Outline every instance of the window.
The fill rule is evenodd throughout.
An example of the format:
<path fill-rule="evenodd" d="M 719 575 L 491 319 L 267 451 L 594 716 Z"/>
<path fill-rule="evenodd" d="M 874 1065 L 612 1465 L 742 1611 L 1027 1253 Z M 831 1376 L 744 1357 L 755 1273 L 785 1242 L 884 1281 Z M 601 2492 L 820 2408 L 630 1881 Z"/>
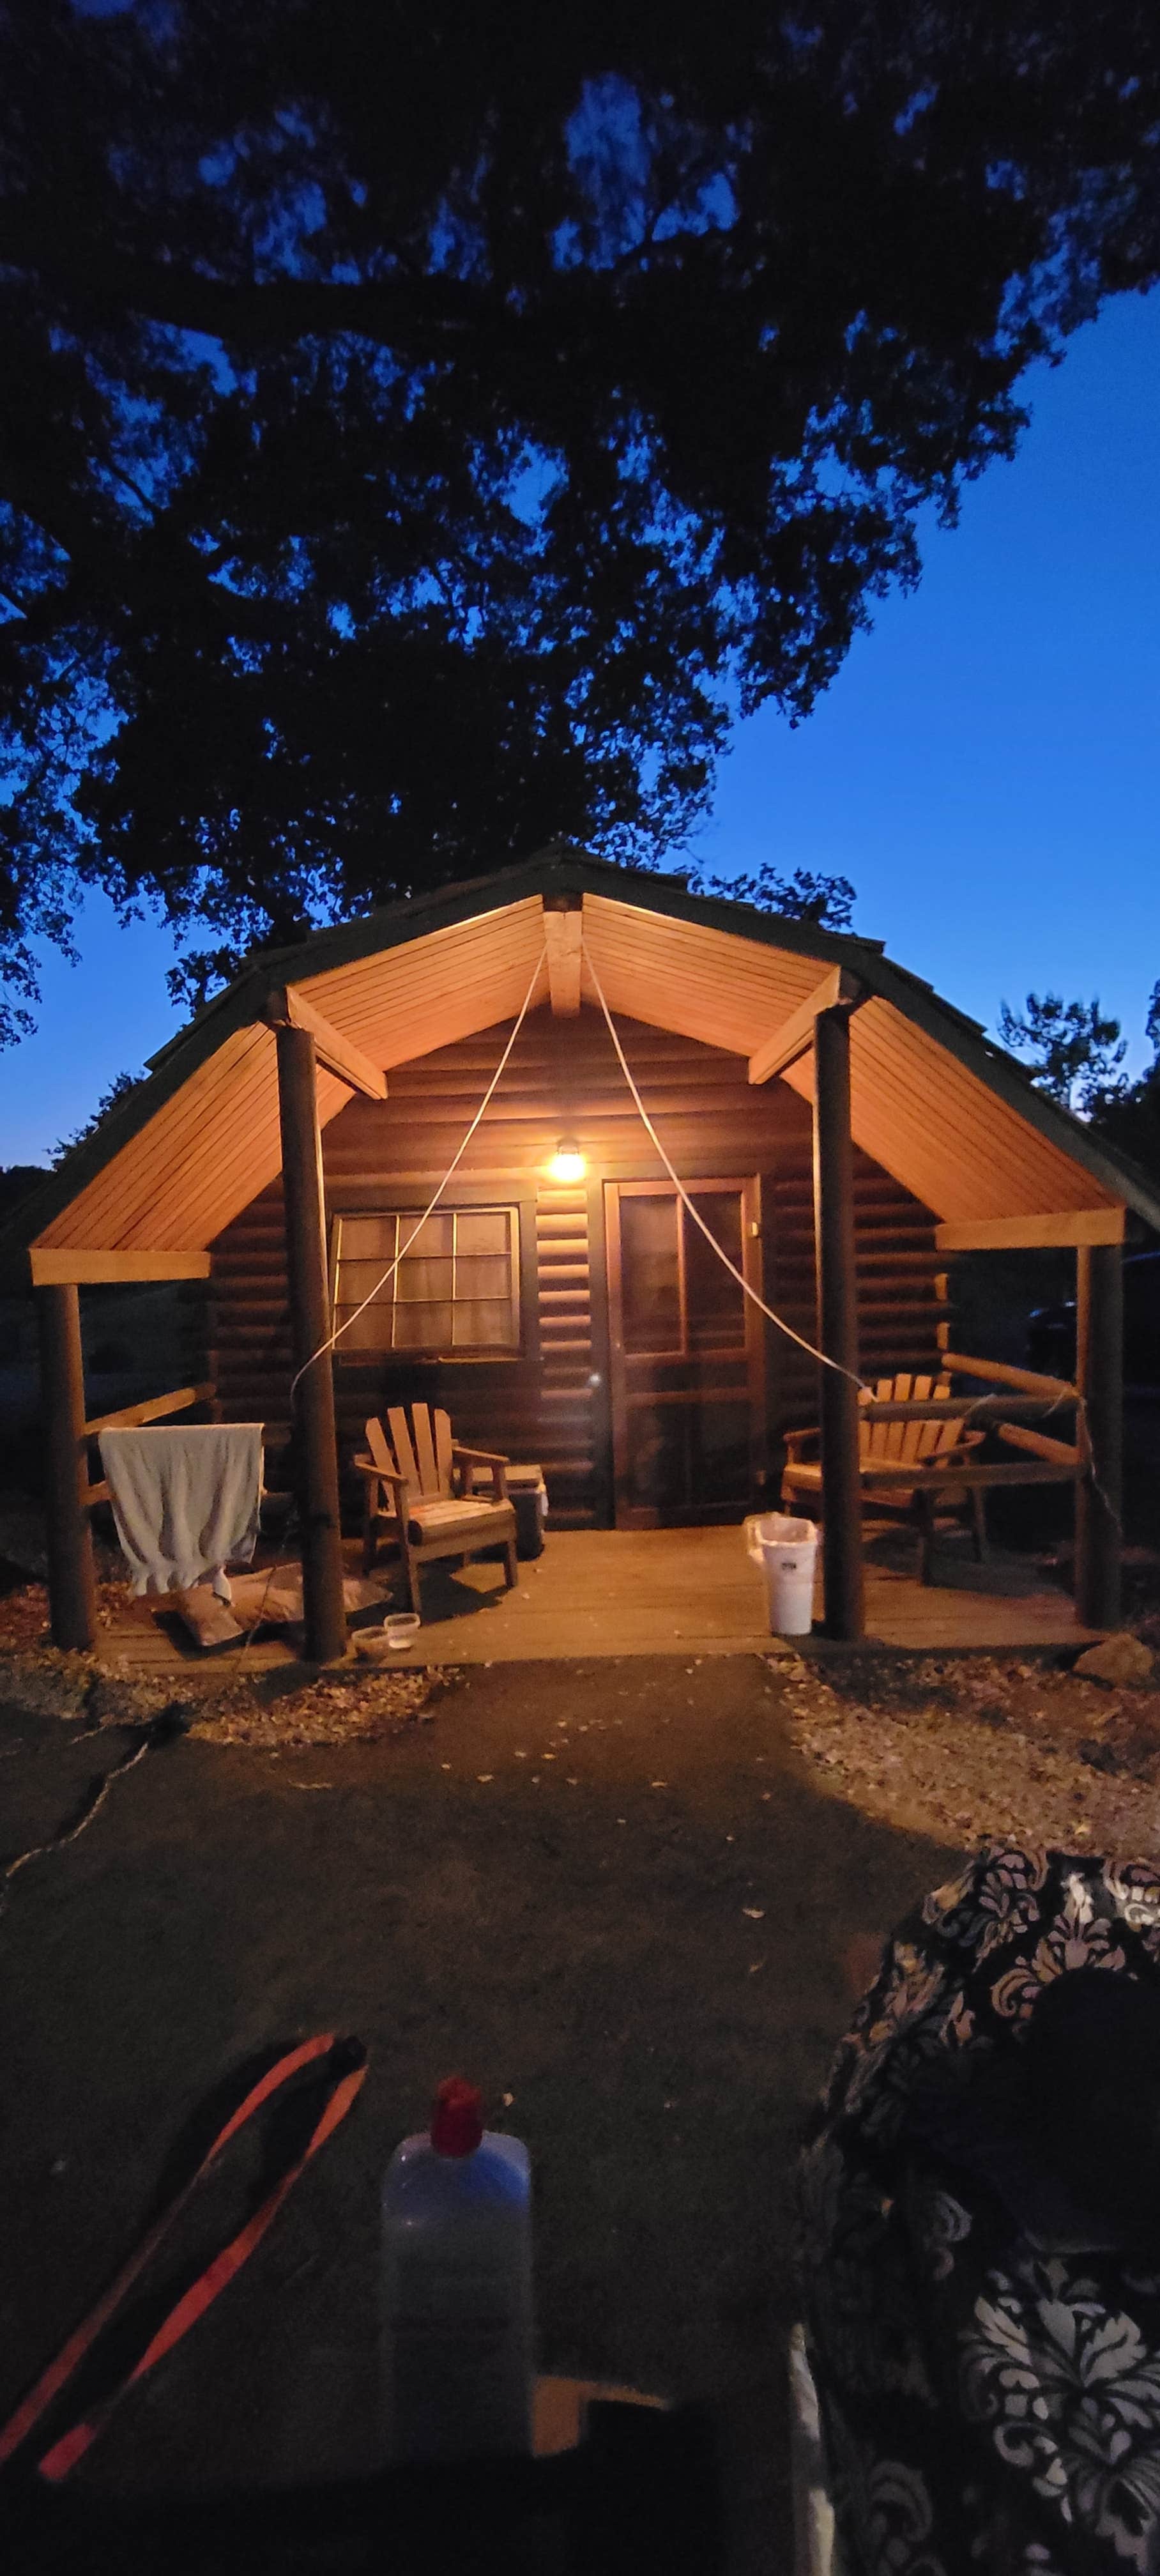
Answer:
<path fill-rule="evenodd" d="M 625 1189 L 619 1201 L 624 1348 L 629 1355 L 681 1356 L 744 1353 L 747 1347 L 744 1291 L 724 1267 L 674 1191 L 658 1188 L 654 1193 Z M 693 1205 L 737 1270 L 742 1266 L 742 1190 L 738 1187 L 691 1193 Z"/>
<path fill-rule="evenodd" d="M 338 1353 L 408 1352 L 430 1356 L 490 1356 L 518 1350 L 520 1343 L 518 1221 L 515 1207 L 437 1209 L 410 1243 L 422 1213 L 421 1209 L 337 1216 L 334 1223 L 334 1324 L 340 1329 L 369 1295 L 372 1301 L 343 1334 Z M 384 1275 L 407 1245 L 405 1255 L 382 1285 Z"/>

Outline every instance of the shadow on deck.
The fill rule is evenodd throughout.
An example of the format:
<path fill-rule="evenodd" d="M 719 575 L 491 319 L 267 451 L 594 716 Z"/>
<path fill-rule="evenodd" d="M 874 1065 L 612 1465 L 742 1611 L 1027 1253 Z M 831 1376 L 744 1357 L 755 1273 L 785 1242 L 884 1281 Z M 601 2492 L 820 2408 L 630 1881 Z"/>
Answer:
<path fill-rule="evenodd" d="M 501 1565 L 476 1560 L 460 1570 L 437 1564 L 422 1573 L 424 1623 L 418 1647 L 391 1659 L 401 1664 L 455 1664 L 633 1655 L 711 1656 L 758 1652 L 769 1645 L 763 1585 L 736 1526 L 642 1531 L 550 1532 L 541 1559 L 521 1565 L 517 1590 L 505 1592 Z M 1071 1598 L 1025 1559 L 999 1552 L 982 1568 L 953 1537 L 938 1551 L 935 1583 L 924 1587 L 915 1577 L 913 1539 L 893 1529 L 867 1535 L 867 1642 L 887 1647 L 931 1651 L 1081 1647 L 1097 1633 L 1079 1625 Z M 102 1652 L 135 1668 L 163 1670 L 210 1664 L 158 1602 L 139 1601 L 105 1633 Z M 225 1668 L 260 1670 L 296 1661 L 296 1632 L 263 1635 L 247 1647 L 217 1650 L 211 1659 Z"/>

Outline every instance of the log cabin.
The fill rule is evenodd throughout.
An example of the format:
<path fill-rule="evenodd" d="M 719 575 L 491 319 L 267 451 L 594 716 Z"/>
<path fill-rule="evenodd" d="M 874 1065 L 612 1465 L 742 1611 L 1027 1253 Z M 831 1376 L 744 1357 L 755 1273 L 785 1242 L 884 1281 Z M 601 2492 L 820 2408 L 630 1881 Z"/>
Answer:
<path fill-rule="evenodd" d="M 367 1416 L 418 1397 L 447 1406 L 458 1438 L 543 1465 L 555 1525 L 580 1529 L 739 1519 L 766 1495 L 786 1427 L 820 1421 L 826 1628 L 836 1638 L 862 1632 L 858 1381 L 946 1362 L 945 1265 L 959 1249 L 1074 1246 L 1080 1301 L 1080 1382 L 1092 1467 L 1077 1487 L 1078 1604 L 1095 1626 L 1115 1620 L 1118 1583 L 1121 1247 L 1127 1227 L 1160 1229 L 1160 1199 L 1140 1174 L 1040 1093 L 984 1032 L 870 941 L 690 894 L 681 879 L 628 871 L 561 844 L 516 867 L 380 911 L 259 959 L 153 1059 L 150 1075 L 67 1160 L 0 1238 L 0 1278 L 36 1298 L 45 1396 L 53 1634 L 61 1645 L 93 1642 L 89 1470 L 77 1294 L 87 1281 L 187 1279 L 206 1283 L 209 1349 L 200 1382 L 132 1412 L 147 1420 L 202 1398 L 224 1419 L 261 1420 L 290 1443 L 300 1503 L 308 1654 L 333 1656 L 343 1641 L 340 1540 L 344 1483 Z"/>

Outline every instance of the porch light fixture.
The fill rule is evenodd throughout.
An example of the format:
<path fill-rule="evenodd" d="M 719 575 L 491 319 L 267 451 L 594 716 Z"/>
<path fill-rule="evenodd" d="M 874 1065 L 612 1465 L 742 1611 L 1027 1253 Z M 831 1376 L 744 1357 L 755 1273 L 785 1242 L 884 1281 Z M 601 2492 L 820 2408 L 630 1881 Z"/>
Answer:
<path fill-rule="evenodd" d="M 567 1185 L 581 1182 L 586 1174 L 586 1159 L 574 1137 L 560 1137 L 550 1165 L 551 1176 L 558 1183 Z"/>

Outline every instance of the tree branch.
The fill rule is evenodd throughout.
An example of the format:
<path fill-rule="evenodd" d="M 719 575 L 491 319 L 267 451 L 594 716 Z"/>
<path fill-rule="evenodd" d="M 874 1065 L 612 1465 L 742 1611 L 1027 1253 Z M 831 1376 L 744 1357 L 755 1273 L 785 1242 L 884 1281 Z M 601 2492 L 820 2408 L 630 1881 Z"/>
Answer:
<path fill-rule="evenodd" d="M 468 332 L 516 342 L 525 336 L 519 319 L 496 289 L 442 276 L 389 275 L 355 282 L 291 277 L 231 280 L 172 263 L 123 254 L 89 236 L 61 239 L 59 207 L 32 209 L 28 202 L 0 208 L 0 264 L 23 269 L 107 317 L 130 312 L 221 340 L 278 341 L 319 333 L 347 332 L 408 345 L 416 355 L 450 356 Z"/>

